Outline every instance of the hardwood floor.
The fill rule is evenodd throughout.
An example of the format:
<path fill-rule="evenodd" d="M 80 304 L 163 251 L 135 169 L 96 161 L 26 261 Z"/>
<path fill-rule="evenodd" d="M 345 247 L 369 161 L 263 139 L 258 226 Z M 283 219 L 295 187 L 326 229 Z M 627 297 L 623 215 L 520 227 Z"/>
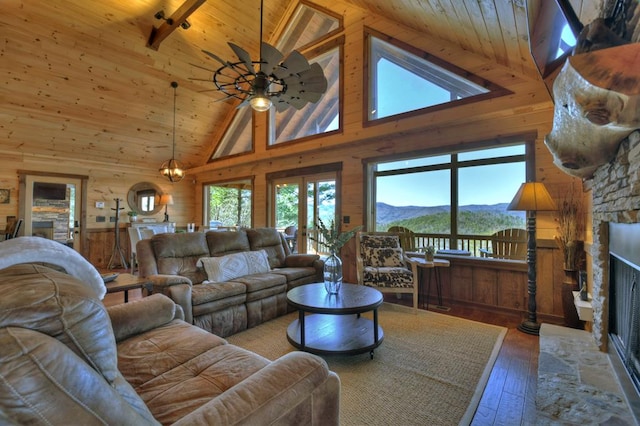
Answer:
<path fill-rule="evenodd" d="M 508 331 L 490 376 L 472 423 L 475 426 L 498 425 L 530 425 L 535 423 L 535 398 L 537 383 L 537 371 L 539 347 L 538 337 L 525 334 L 517 330 L 517 326 L 521 321 L 520 316 L 495 312 L 460 306 L 452 305 L 449 312 L 437 311 L 440 313 L 457 316 L 476 321 L 507 327 Z M 124 302 L 123 293 L 106 294 L 104 303 L 108 306 Z M 133 290 L 128 292 L 130 301 L 141 298 L 141 290 Z M 411 304 L 393 297 L 385 297 L 386 301 L 393 303 Z"/>

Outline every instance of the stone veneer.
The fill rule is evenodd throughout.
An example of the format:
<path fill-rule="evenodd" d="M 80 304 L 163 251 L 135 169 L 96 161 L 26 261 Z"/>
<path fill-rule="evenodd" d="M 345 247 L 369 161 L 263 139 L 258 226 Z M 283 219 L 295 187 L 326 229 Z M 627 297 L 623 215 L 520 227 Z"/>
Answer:
<path fill-rule="evenodd" d="M 608 312 L 609 274 L 608 265 L 609 257 L 608 234 L 608 222 L 627 223 L 636 223 L 640 221 L 640 131 L 635 131 L 621 143 L 615 159 L 611 162 L 598 168 L 591 181 L 592 189 L 592 209 L 593 241 L 591 249 L 592 261 L 593 329 L 592 333 L 596 343 L 602 350 L 606 349 L 608 326 Z"/>

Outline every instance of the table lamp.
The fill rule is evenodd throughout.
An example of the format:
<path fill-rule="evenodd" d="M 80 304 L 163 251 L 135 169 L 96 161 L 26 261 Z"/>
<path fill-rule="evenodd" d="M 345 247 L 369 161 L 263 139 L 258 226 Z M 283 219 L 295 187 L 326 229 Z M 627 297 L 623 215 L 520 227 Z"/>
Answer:
<path fill-rule="evenodd" d="M 536 290 L 536 211 L 551 211 L 556 210 L 556 205 L 542 182 L 525 182 L 521 186 L 506 210 L 527 211 L 527 229 L 528 233 L 527 250 L 528 280 L 528 315 L 527 320 L 523 321 L 518 327 L 519 330 L 528 334 L 539 335 L 540 325 L 537 321 Z"/>
<path fill-rule="evenodd" d="M 172 205 L 174 204 L 172 195 L 168 194 L 163 194 L 160 199 L 160 203 L 165 205 L 165 209 L 164 218 L 164 222 L 169 222 L 168 207 L 168 205 Z"/>

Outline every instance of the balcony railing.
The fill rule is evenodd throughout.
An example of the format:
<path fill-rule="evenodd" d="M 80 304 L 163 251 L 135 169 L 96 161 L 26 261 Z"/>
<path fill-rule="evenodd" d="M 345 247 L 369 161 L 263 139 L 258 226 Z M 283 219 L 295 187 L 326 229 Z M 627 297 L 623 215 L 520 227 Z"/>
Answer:
<path fill-rule="evenodd" d="M 470 252 L 472 256 L 481 256 L 480 249 L 485 249 L 492 252 L 492 244 L 489 235 L 458 235 L 453 245 L 451 243 L 453 237 L 440 234 L 414 233 L 414 247 L 421 250 L 425 247 L 432 246 L 437 250 L 447 250 L 451 249 L 460 250 L 464 250 Z"/>

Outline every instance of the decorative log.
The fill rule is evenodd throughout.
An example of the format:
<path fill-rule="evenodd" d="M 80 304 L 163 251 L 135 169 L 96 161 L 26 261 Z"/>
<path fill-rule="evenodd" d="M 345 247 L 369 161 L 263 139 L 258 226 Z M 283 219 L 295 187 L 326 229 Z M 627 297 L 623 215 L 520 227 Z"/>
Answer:
<path fill-rule="evenodd" d="M 572 56 L 567 61 L 554 83 L 554 94 L 555 104 L 553 128 L 550 134 L 546 136 L 545 143 L 553 155 L 555 164 L 562 170 L 571 175 L 589 179 L 597 167 L 610 161 L 614 158 L 620 142 L 633 131 L 640 128 L 640 47 L 640 42 Z"/>

